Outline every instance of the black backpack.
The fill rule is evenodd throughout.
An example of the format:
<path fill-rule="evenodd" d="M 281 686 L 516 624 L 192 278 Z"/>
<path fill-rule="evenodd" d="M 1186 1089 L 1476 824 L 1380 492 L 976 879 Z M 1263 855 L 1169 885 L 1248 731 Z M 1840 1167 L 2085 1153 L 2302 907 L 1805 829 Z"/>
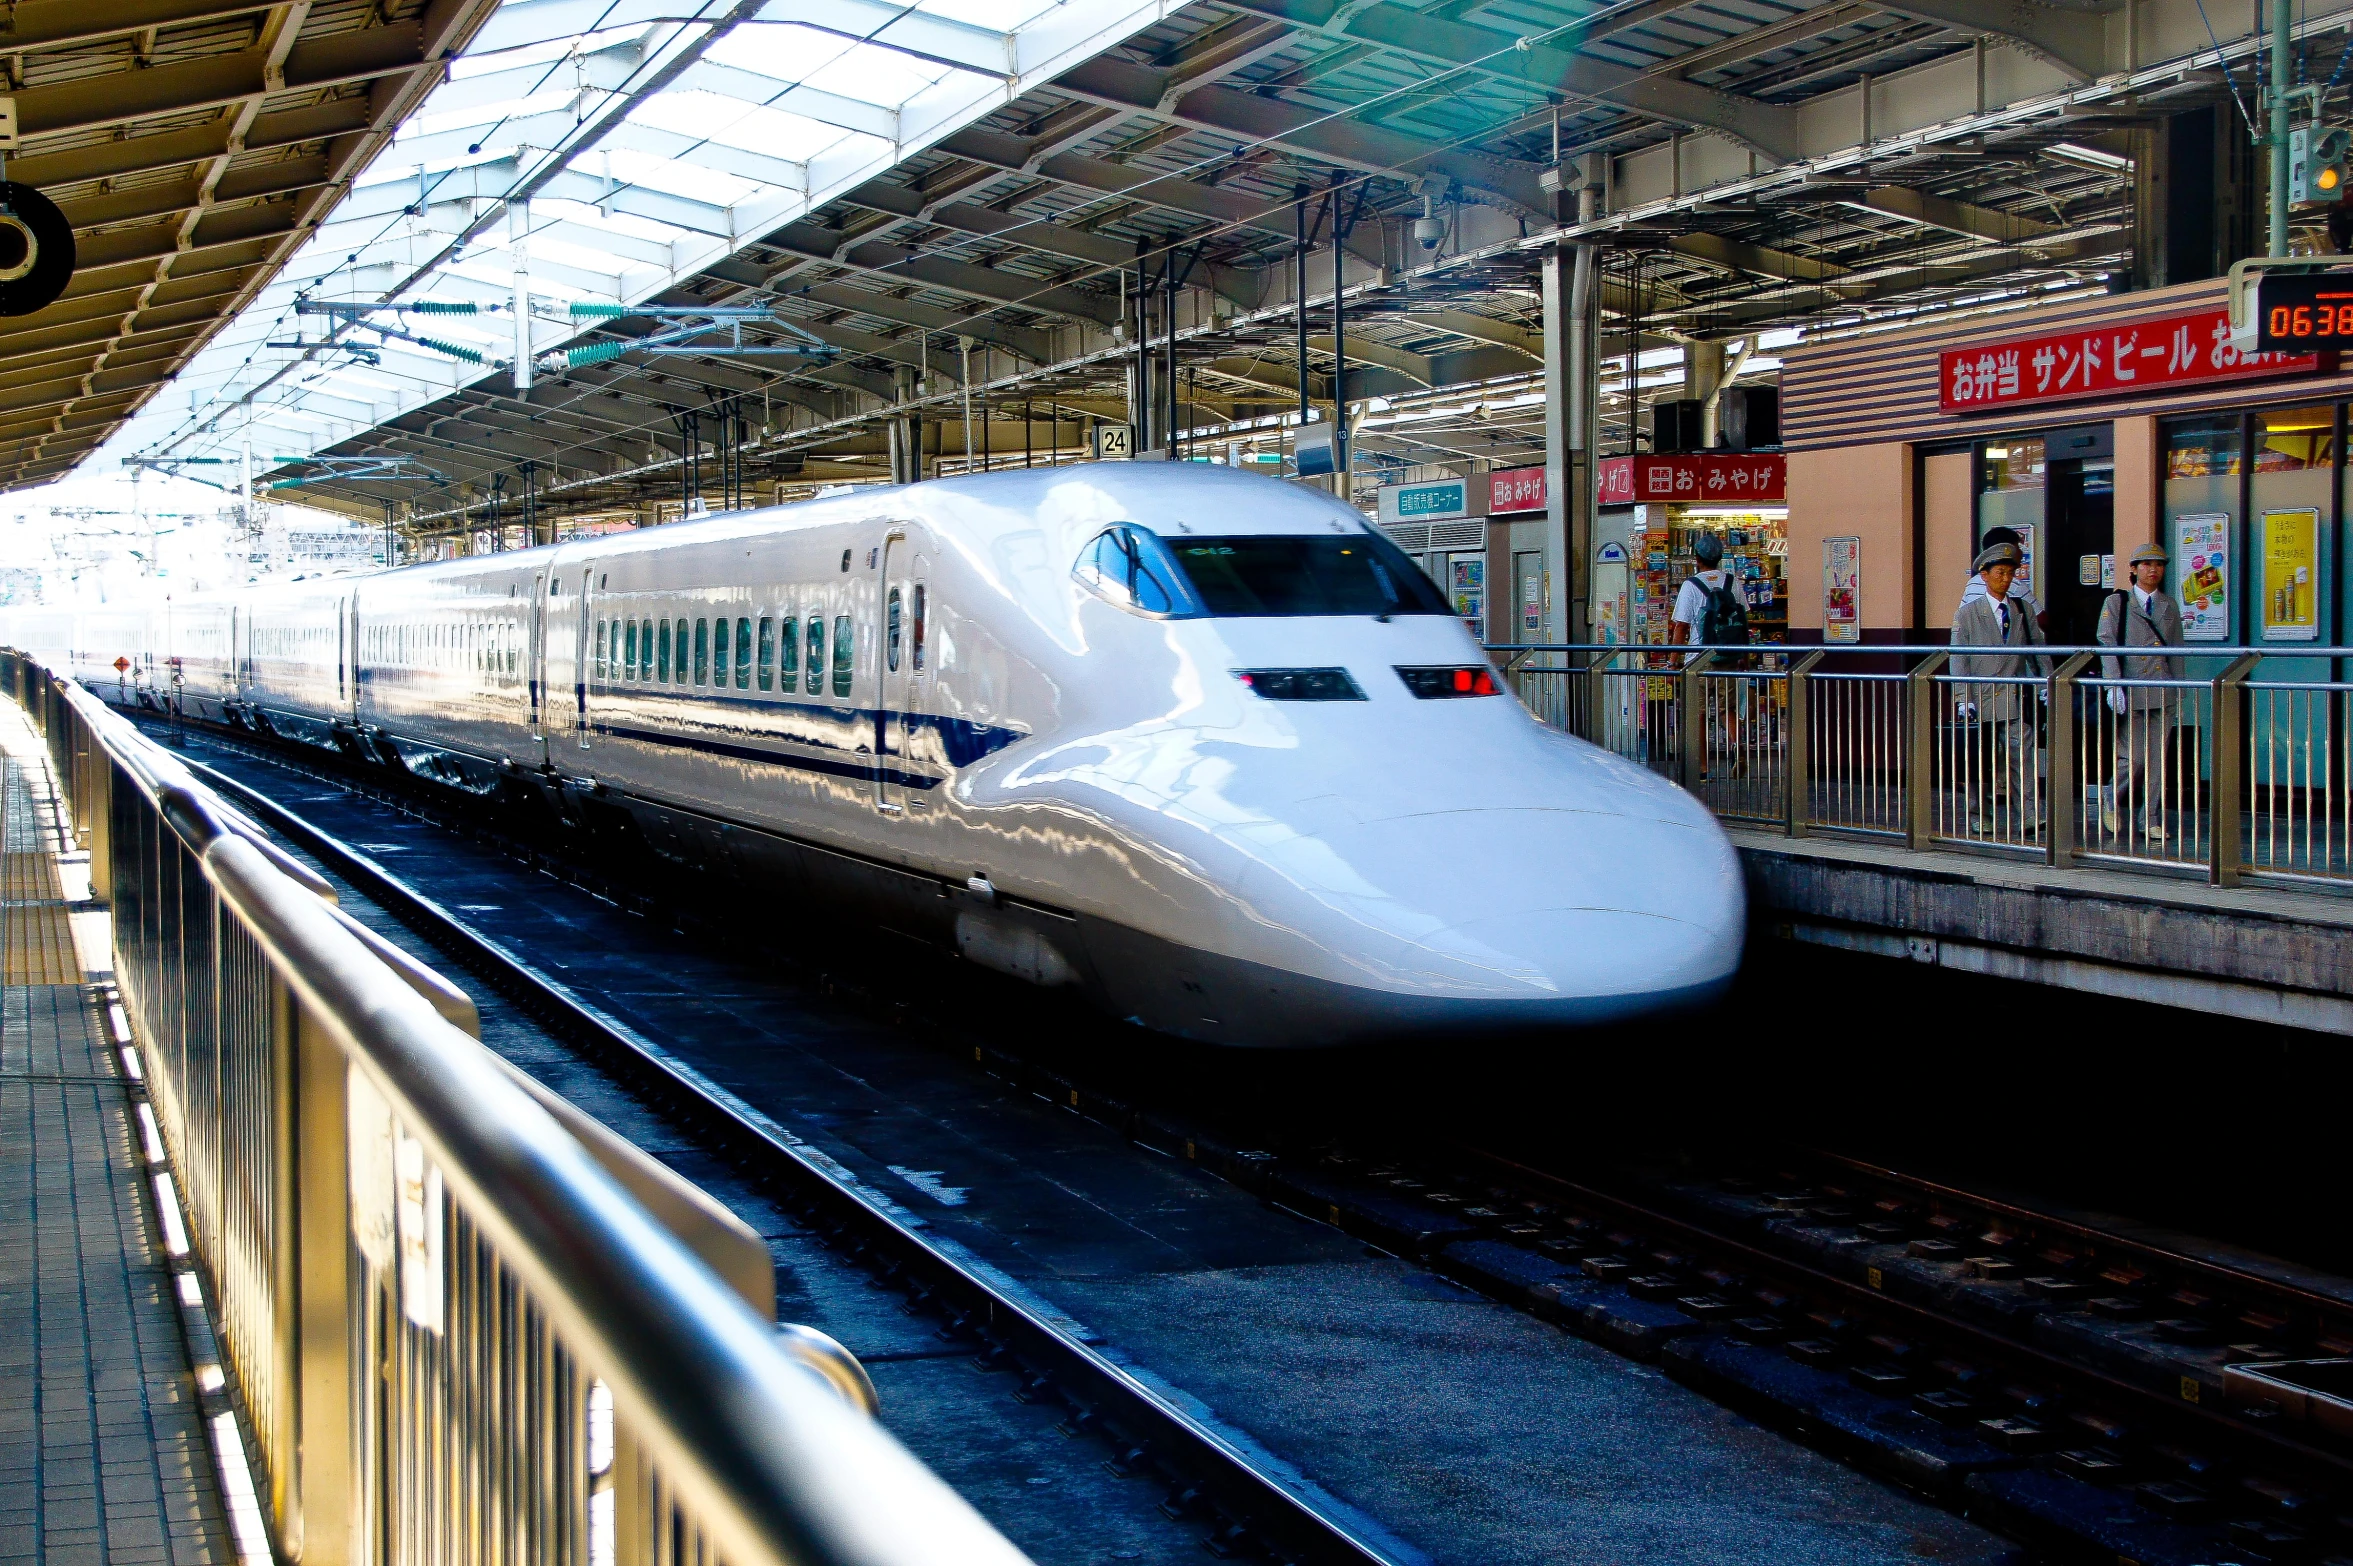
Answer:
<path fill-rule="evenodd" d="M 1735 590 L 1737 579 L 1728 570 L 1722 585 L 1712 588 L 1697 574 L 1692 580 L 1702 589 L 1706 602 L 1695 639 L 1699 644 L 1711 646 L 1747 645 L 1751 638 L 1745 602 Z"/>

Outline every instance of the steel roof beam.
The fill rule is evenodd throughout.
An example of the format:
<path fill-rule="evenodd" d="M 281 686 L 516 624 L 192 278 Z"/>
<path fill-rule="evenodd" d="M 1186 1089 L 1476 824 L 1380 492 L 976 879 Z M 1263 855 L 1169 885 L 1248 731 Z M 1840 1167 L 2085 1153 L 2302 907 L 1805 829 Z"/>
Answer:
<path fill-rule="evenodd" d="M 1421 166 L 1497 196 L 1527 215 L 1549 217 L 1552 203 L 1536 182 L 1536 169 L 1491 156 L 1461 153 L 1416 135 L 1217 85 L 1186 88 L 1172 73 L 1100 56 L 1058 77 L 1053 86 L 1076 96 L 1223 135 L 1266 141 L 1362 172 L 1391 173 Z"/>
<path fill-rule="evenodd" d="M 1877 0 L 1883 10 L 1952 28 L 1959 32 L 2003 40 L 2042 60 L 2078 83 L 2093 81 L 2108 72 L 2106 20 L 2100 11 L 2067 9 L 2030 0 Z"/>
<path fill-rule="evenodd" d="M 1520 36 L 1451 19 L 1435 18 L 1385 0 L 1362 6 L 1349 0 L 1223 0 L 1229 7 L 1447 66 L 1479 68 L 1488 74 L 1577 98 L 1598 100 L 1667 122 L 1716 131 L 1765 155 L 1786 161 L 1803 155 L 1796 110 L 1621 67 L 1579 52 L 1575 44 L 1549 40 L 1522 47 Z M 1967 0 L 1931 0 L 1939 4 L 1960 4 Z"/>
<path fill-rule="evenodd" d="M 268 49 L 253 48 L 222 56 L 24 89 L 17 93 L 20 134 L 27 139 L 109 128 L 149 117 L 215 108 L 305 88 L 324 88 L 397 74 L 425 64 L 421 24 L 407 22 L 295 44 L 275 81 Z"/>
<path fill-rule="evenodd" d="M 2066 232 L 2059 226 L 2013 213 L 1937 196 L 1906 187 L 1882 185 L 1848 200 L 1846 204 L 1969 238 L 1980 239 L 2007 246 L 2022 246 Z"/>

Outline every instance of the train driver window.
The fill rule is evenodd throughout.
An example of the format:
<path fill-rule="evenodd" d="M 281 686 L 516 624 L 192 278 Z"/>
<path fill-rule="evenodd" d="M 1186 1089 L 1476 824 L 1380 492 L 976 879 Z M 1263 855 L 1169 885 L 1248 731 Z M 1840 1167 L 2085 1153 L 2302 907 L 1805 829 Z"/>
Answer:
<path fill-rule="evenodd" d="M 623 647 L 624 651 L 623 668 L 625 678 L 634 681 L 638 676 L 639 642 L 639 628 L 637 622 L 633 620 L 626 625 Z"/>
<path fill-rule="evenodd" d="M 836 617 L 834 624 L 834 641 L 832 665 L 832 692 L 837 697 L 849 697 L 852 687 L 854 638 L 852 617 L 845 615 Z"/>
<path fill-rule="evenodd" d="M 902 590 L 894 586 L 888 591 L 886 614 L 886 668 L 891 672 L 898 672 L 901 661 L 902 621 Z"/>
<path fill-rule="evenodd" d="M 775 622 L 773 617 L 763 615 L 758 619 L 758 659 L 757 688 L 763 692 L 772 689 L 775 664 Z"/>
<path fill-rule="evenodd" d="M 927 595 L 925 585 L 918 583 L 912 590 L 912 667 L 918 673 L 926 668 L 926 637 Z"/>
<path fill-rule="evenodd" d="M 1082 552 L 1072 574 L 1093 594 L 1132 612 L 1155 616 L 1197 613 L 1183 575 L 1159 539 L 1148 530 L 1134 525 L 1119 525 L 1099 534 Z"/>
<path fill-rule="evenodd" d="M 693 681 L 698 686 L 708 684 L 709 644 L 709 621 L 698 618 L 695 622 Z"/>
<path fill-rule="evenodd" d="M 824 620 L 820 614 L 811 614 L 807 619 L 805 648 L 806 686 L 809 695 L 818 696 L 823 694 L 825 634 Z"/>
<path fill-rule="evenodd" d="M 779 665 L 778 688 L 780 692 L 788 694 L 795 692 L 798 685 L 797 675 L 800 659 L 800 625 L 797 617 L 788 616 L 781 619 L 779 635 Z"/>
<path fill-rule="evenodd" d="M 736 646 L 734 685 L 737 690 L 749 689 L 752 664 L 752 625 L 749 617 L 737 617 L 735 638 Z"/>

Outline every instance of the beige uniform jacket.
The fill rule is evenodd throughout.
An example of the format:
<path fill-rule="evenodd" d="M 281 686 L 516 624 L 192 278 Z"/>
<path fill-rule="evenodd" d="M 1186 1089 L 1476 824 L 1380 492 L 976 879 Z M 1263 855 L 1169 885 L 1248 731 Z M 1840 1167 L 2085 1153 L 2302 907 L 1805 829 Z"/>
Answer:
<path fill-rule="evenodd" d="M 2008 635 L 2004 635 L 1993 599 L 1986 597 L 1965 602 L 1955 615 L 1950 638 L 1956 649 L 1967 647 L 2024 649 L 2045 644 L 2039 625 L 2023 600 L 2011 599 Z M 2046 676 L 2051 669 L 2048 657 L 2012 651 L 1967 654 L 1956 651 L 1951 662 L 1955 675 L 1978 679 L 2000 679 L 2022 676 Z M 1975 703 L 1983 720 L 1995 722 L 2015 721 L 2033 702 L 2032 687 L 2006 683 L 1957 686 L 1957 699 Z"/>
<path fill-rule="evenodd" d="M 2162 592 L 2153 594 L 2149 611 L 2143 612 L 2130 589 L 2111 595 L 2103 606 L 2096 635 L 2101 645 L 2128 647 L 2178 647 L 2183 640 L 2180 608 Z M 2187 659 L 2125 654 L 2101 658 L 2103 676 L 2112 679 L 2147 680 L 2178 680 L 2184 678 Z M 2179 691 L 2135 686 L 2125 692 L 2128 711 L 2170 710 L 2179 700 Z"/>

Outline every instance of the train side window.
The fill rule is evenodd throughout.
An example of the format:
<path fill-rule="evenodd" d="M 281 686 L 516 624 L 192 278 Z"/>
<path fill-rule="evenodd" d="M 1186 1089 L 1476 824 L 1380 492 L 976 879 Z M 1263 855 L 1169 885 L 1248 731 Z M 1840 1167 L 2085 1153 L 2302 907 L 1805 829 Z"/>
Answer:
<path fill-rule="evenodd" d="M 737 617 L 735 640 L 736 644 L 734 684 L 737 690 L 749 689 L 751 681 L 753 651 L 752 646 L 752 623 L 749 617 Z"/>
<path fill-rule="evenodd" d="M 778 690 L 789 695 L 797 690 L 800 658 L 800 624 L 797 617 L 787 616 L 780 621 Z"/>
<path fill-rule="evenodd" d="M 836 697 L 849 697 L 852 689 L 854 638 L 852 617 L 845 615 L 836 617 L 834 624 L 834 642 L 832 666 L 832 690 Z"/>
<path fill-rule="evenodd" d="M 886 613 L 886 668 L 891 672 L 897 672 L 901 662 L 902 621 L 902 593 L 895 585 L 888 591 Z"/>
<path fill-rule="evenodd" d="M 690 646 L 691 622 L 683 617 L 675 622 L 674 634 L 675 650 L 675 683 L 684 684 L 689 683 L 691 663 Z"/>
<path fill-rule="evenodd" d="M 607 659 L 606 654 L 607 622 L 600 618 L 596 623 L 594 633 L 594 677 L 600 681 L 606 678 Z"/>
<path fill-rule="evenodd" d="M 805 645 L 806 688 L 809 695 L 819 696 L 823 695 L 825 636 L 824 620 L 820 614 L 813 614 L 807 619 Z"/>
<path fill-rule="evenodd" d="M 926 667 L 926 642 L 927 594 L 925 586 L 920 583 L 914 586 L 912 594 L 912 668 L 921 673 Z"/>
<path fill-rule="evenodd" d="M 671 641 L 666 620 L 658 624 L 655 638 L 657 646 L 658 671 L 657 678 L 660 683 L 667 683 L 671 680 L 672 657 Z"/>
<path fill-rule="evenodd" d="M 728 684 L 728 673 L 730 661 L 730 627 L 728 618 L 722 616 L 715 620 L 712 685 L 723 690 Z"/>
<path fill-rule="evenodd" d="M 709 642 L 709 621 L 697 618 L 694 625 L 694 650 L 693 683 L 699 686 L 708 684 Z"/>
<path fill-rule="evenodd" d="M 602 677 L 609 682 L 618 680 L 620 671 L 621 625 L 620 621 L 612 621 L 609 626 L 605 652 L 605 672 Z"/>
<path fill-rule="evenodd" d="M 634 620 L 627 623 L 623 643 L 624 654 L 623 669 L 625 678 L 634 682 L 638 674 L 639 626 Z"/>
<path fill-rule="evenodd" d="M 763 692 L 772 689 L 774 676 L 776 647 L 775 640 L 775 619 L 770 616 L 760 616 L 758 623 L 758 657 L 757 688 Z"/>

